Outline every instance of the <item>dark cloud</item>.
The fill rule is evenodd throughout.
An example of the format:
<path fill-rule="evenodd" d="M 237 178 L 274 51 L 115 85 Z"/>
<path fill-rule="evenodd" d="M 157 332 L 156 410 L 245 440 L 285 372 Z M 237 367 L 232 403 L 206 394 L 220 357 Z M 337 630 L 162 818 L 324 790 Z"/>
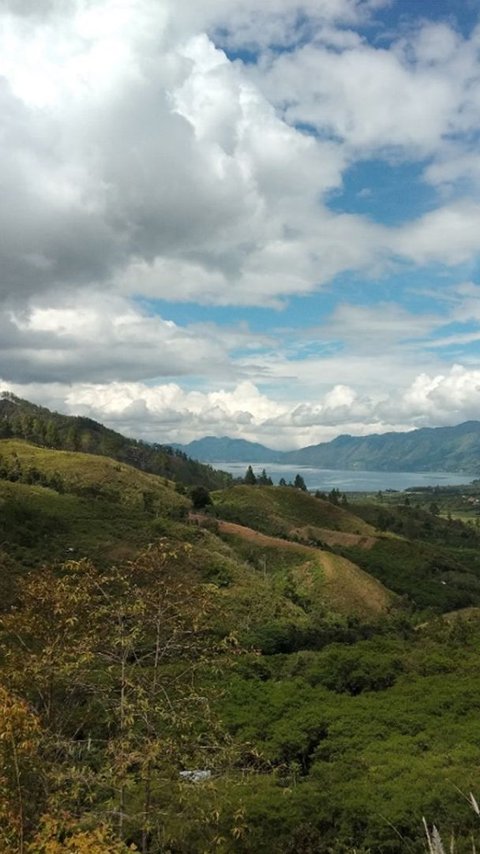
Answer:
<path fill-rule="evenodd" d="M 142 379 L 189 375 L 227 377 L 235 376 L 235 370 L 230 365 L 227 348 L 212 327 L 208 338 L 201 329 L 180 327 L 156 317 L 149 317 L 136 310 L 128 301 L 99 297 L 90 292 L 87 299 L 70 302 L 59 294 L 57 308 L 37 308 L 16 313 L 14 309 L 0 316 L 0 377 L 16 383 L 33 382 L 46 383 L 136 381 Z"/>

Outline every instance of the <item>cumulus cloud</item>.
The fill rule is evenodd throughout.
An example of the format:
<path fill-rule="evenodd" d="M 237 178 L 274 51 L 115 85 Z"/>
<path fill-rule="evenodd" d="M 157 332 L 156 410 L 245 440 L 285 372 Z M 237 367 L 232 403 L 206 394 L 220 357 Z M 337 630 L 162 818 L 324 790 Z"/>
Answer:
<path fill-rule="evenodd" d="M 479 32 L 475 31 L 470 38 L 463 39 L 447 24 L 424 22 L 388 47 L 372 45 L 358 35 L 341 44 L 333 43 L 328 30 L 314 41 L 287 53 L 267 55 L 253 74 L 270 100 L 277 104 L 291 123 L 308 123 L 343 140 L 350 149 L 367 155 L 386 149 L 421 156 L 435 154 L 445 137 L 451 137 L 455 132 L 472 130 L 478 125 L 480 105 L 478 90 L 480 71 L 478 59 Z"/>
<path fill-rule="evenodd" d="M 473 255 L 479 216 L 476 205 L 465 203 L 447 207 L 396 232 L 354 215 L 336 215 L 327 209 L 328 193 L 338 186 L 353 155 L 387 147 L 412 149 L 419 156 L 435 150 L 446 133 L 470 129 L 479 117 L 480 104 L 475 96 L 478 68 L 475 39 L 463 40 L 447 27 L 423 27 L 416 37 L 387 49 L 369 46 L 350 28 L 381 3 L 352 0 L 277 0 L 264 9 L 257 1 L 221 3 L 213 0 L 183 7 L 153 0 L 105 0 L 80 4 L 46 4 L 40 17 L 33 3 L 12 4 L 4 10 L 0 32 L 0 109 L 3 127 L 0 293 L 16 300 L 56 288 L 98 287 L 107 291 L 234 305 L 276 305 L 292 294 L 307 294 L 345 270 L 382 271 L 388 260 L 399 256 L 426 263 L 431 259 L 454 263 Z M 284 42 L 294 22 L 308 21 L 310 43 L 286 53 L 268 53 L 252 74 L 217 46 L 221 33 L 247 39 L 254 31 L 269 43 Z M 299 121 L 318 127 L 318 136 L 293 127 Z"/>
<path fill-rule="evenodd" d="M 480 226 L 479 173 L 474 141 L 480 118 L 480 28 L 464 38 L 450 24 L 421 21 L 388 42 L 368 42 L 361 27 L 387 2 L 376 0 L 200 0 L 190 4 L 164 0 L 5 0 L 0 11 L 0 109 L 2 138 L 0 232 L 0 352 L 5 380 L 29 396 L 102 418 L 148 438 L 171 439 L 173 426 L 187 439 L 208 432 L 226 432 L 290 446 L 329 436 L 339 424 L 356 431 L 449 416 L 442 396 L 450 393 L 460 415 L 472 411 L 459 390 L 471 386 L 472 374 L 441 374 L 439 359 L 427 351 L 426 340 L 443 330 L 443 342 L 475 340 L 475 329 L 442 330 L 446 317 L 433 311 L 416 315 L 383 299 L 380 278 L 401 265 L 472 264 L 477 255 Z M 326 321 L 310 318 L 311 330 L 287 341 L 240 326 L 170 321 L 167 303 L 286 308 L 289 298 L 337 287 L 337 276 L 350 272 L 379 281 L 376 307 L 341 304 Z M 394 228 L 357 214 L 332 210 L 330 193 L 341 190 L 349 166 L 372 157 L 423 164 L 425 181 L 441 193 L 429 210 Z M 476 324 L 480 316 L 476 291 L 458 291 L 450 296 L 457 324 Z M 394 383 L 410 397 L 388 391 Z"/>

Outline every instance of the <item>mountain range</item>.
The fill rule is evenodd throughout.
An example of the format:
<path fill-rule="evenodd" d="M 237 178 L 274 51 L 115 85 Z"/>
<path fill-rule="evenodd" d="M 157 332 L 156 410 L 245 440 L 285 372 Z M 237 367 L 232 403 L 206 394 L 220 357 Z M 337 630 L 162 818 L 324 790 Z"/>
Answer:
<path fill-rule="evenodd" d="M 273 450 L 258 443 L 253 443 L 240 439 L 208 437 L 174 447 L 203 462 L 216 463 L 242 462 L 247 463 L 277 463 L 309 466 L 329 469 L 377 471 L 444 471 L 480 474 L 480 421 L 472 420 L 455 426 L 416 429 L 408 432 L 392 432 L 356 437 L 349 435 L 341 435 L 331 441 L 285 452 Z"/>

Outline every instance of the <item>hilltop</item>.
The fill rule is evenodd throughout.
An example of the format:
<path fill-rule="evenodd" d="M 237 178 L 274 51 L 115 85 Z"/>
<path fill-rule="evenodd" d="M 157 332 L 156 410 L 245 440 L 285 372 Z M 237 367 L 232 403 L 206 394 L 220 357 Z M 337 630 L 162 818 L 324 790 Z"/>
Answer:
<path fill-rule="evenodd" d="M 89 418 L 59 414 L 4 392 L 0 398 L 0 438 L 20 438 L 44 447 L 107 456 L 145 471 L 187 484 L 201 484 L 210 489 L 218 488 L 229 484 L 232 480 L 231 476 L 191 459 L 183 451 L 157 444 L 151 445 L 122 435 Z"/>

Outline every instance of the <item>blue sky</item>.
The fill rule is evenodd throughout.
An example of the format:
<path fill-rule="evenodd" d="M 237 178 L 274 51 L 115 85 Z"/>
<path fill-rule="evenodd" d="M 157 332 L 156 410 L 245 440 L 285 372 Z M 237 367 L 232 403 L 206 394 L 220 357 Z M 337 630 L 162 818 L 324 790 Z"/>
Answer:
<path fill-rule="evenodd" d="M 279 448 L 298 447 L 345 433 L 360 434 L 457 423 L 480 416 L 480 16 L 477 2 L 390 0 L 201 0 L 189 5 L 167 0 L 75 0 L 11 3 L 0 11 L 0 112 L 4 150 L 0 168 L 3 191 L 0 303 L 1 387 L 63 411 L 87 414 L 133 435 L 157 441 L 186 441 L 206 435 L 236 435 Z"/>

